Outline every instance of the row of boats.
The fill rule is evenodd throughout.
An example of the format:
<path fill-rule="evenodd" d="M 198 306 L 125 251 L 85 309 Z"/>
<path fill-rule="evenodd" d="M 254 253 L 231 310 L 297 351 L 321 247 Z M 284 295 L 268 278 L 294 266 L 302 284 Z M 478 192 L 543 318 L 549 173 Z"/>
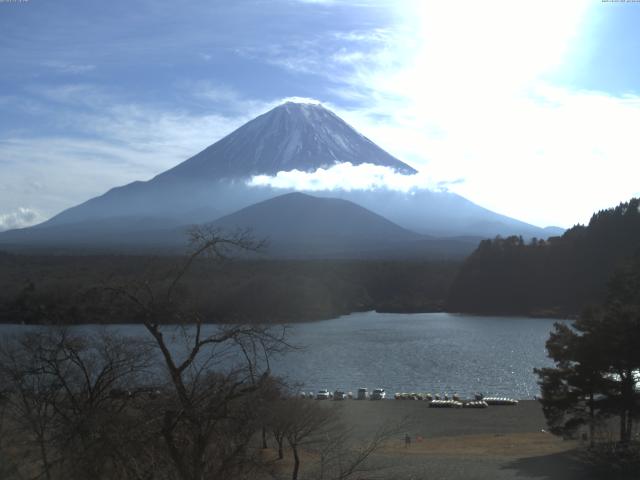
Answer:
<path fill-rule="evenodd" d="M 488 397 L 480 400 L 475 400 L 463 401 L 451 399 L 447 400 L 433 400 L 429 402 L 429 408 L 468 408 L 481 409 L 489 407 L 491 405 L 505 405 L 514 406 L 518 404 L 518 401 L 513 399 L 505 398 Z"/>
<path fill-rule="evenodd" d="M 450 397 L 446 394 L 442 396 L 428 393 L 398 393 L 393 396 L 397 400 L 412 400 L 425 401 L 429 402 L 429 407 L 436 408 L 485 408 L 491 405 L 499 405 L 514 406 L 518 404 L 518 400 L 505 397 L 485 397 L 481 394 L 475 394 L 474 400 L 462 400 L 458 394 L 454 394 Z M 370 394 L 366 388 L 359 388 L 355 396 L 352 392 L 346 392 L 337 388 L 333 393 L 326 389 L 321 389 L 315 394 L 312 392 L 300 392 L 302 398 L 316 399 L 321 400 L 344 400 L 349 399 L 364 400 L 368 399 L 373 400 L 384 400 L 387 396 L 385 390 L 380 388 L 373 390 Z"/>
<path fill-rule="evenodd" d="M 348 392 L 338 389 L 332 393 L 326 389 L 321 389 L 315 394 L 312 392 L 301 392 L 300 394 L 302 398 L 308 398 L 312 399 L 315 398 L 319 400 L 329 400 L 327 399 L 340 400 L 351 399 L 364 400 L 368 399 L 375 400 L 382 400 L 386 398 L 386 393 L 384 389 L 374 389 L 370 395 L 366 388 L 359 388 L 355 397 L 352 392 Z"/>
<path fill-rule="evenodd" d="M 518 404 L 518 400 L 505 397 L 485 397 L 481 394 L 475 394 L 474 400 L 462 400 L 458 394 L 453 394 L 450 399 L 447 393 L 441 397 L 438 394 L 433 396 L 428 393 L 423 394 L 417 393 L 395 393 L 395 399 L 404 400 L 421 400 L 430 402 L 430 406 L 435 407 L 459 407 L 482 408 L 491 405 L 507 405 L 514 406 Z"/>

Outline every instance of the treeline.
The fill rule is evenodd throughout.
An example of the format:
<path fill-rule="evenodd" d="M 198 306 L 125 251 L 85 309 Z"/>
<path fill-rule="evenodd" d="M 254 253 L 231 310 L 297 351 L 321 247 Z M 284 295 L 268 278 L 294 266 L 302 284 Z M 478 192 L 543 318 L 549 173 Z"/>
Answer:
<path fill-rule="evenodd" d="M 459 262 L 344 260 L 263 260 L 210 261 L 198 259 L 181 285 L 178 293 L 196 309 L 207 322 L 294 322 L 329 318 L 356 311 L 413 312 L 442 310 L 448 289 L 459 268 Z M 115 255 L 91 256 L 45 256 L 0 254 L 0 323 L 55 323 L 60 324 L 132 322 L 140 321 L 107 292 L 114 287 L 135 284 L 142 289 L 145 283 L 160 288 L 182 266 L 183 258 Z"/>
<path fill-rule="evenodd" d="M 568 230 L 563 236 L 542 240 L 536 239 L 526 242 L 520 237 L 497 238 L 482 241 L 477 249 L 464 263 L 451 287 L 446 304 L 447 311 L 493 314 L 553 315 L 568 316 L 579 314 L 585 306 L 601 303 L 605 297 L 608 280 L 615 271 L 629 263 L 640 250 L 640 199 L 636 198 L 612 208 L 595 213 L 587 226 L 578 225 Z"/>
<path fill-rule="evenodd" d="M 608 278 L 640 252 L 640 199 L 633 199 L 616 207 L 595 213 L 587 226 L 576 225 L 560 237 L 526 241 L 521 237 L 496 238 L 482 241 L 470 257 L 462 263 L 456 261 L 364 260 L 260 260 L 253 258 L 211 261 L 200 257 L 192 265 L 175 294 L 198 311 L 207 323 L 279 323 L 325 319 L 357 311 L 406 312 L 448 311 L 487 314 L 551 316 L 576 316 L 586 306 L 604 301 Z M 184 263 L 186 257 L 117 255 L 26 255 L 0 253 L 0 322 L 41 324 L 132 323 L 141 321 L 108 293 L 123 286 L 149 290 L 149 285 L 161 290 L 169 287 L 167 279 L 172 278 Z"/>

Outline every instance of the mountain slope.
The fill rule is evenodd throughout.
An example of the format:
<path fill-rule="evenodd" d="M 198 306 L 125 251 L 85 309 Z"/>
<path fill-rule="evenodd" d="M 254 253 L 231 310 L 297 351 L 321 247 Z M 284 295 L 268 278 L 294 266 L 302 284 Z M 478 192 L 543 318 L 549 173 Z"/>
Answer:
<path fill-rule="evenodd" d="M 260 257 L 297 258 L 419 258 L 425 259 L 458 258 L 468 255 L 478 243 L 479 238 L 435 239 L 409 231 L 366 209 L 346 200 L 330 198 L 315 197 L 300 193 L 289 193 L 250 206 L 210 223 L 211 227 L 231 234 L 235 231 L 249 229 L 256 240 L 266 240 L 267 246 L 260 253 Z M 97 250 L 105 252 L 117 251 L 131 253 L 147 252 L 166 253 L 182 253 L 187 245 L 187 232 L 191 225 L 170 226 L 169 219 L 138 217 L 115 217 L 105 219 L 11 231 L 0 237 L 4 246 L 14 251 L 31 251 L 45 245 L 61 253 Z"/>
<path fill-rule="evenodd" d="M 73 223 L 87 219 L 106 218 L 120 216 L 159 216 L 175 218 L 178 222 L 183 215 L 191 215 L 190 219 L 197 222 L 213 220 L 211 216 L 192 216 L 193 212 L 214 208 L 225 214 L 286 192 L 262 187 L 246 187 L 246 181 L 252 176 L 258 174 L 274 175 L 279 171 L 295 169 L 310 172 L 342 162 L 350 162 L 355 165 L 366 163 L 389 167 L 401 173 L 415 173 L 414 169 L 387 153 L 334 114 L 320 105 L 287 102 L 257 117 L 194 156 L 148 181 L 137 181 L 124 186 L 113 188 L 104 194 L 60 213 L 45 223 L 50 224 Z"/>
<path fill-rule="evenodd" d="M 376 190 L 341 190 L 326 192 L 314 192 L 315 195 L 336 197 L 351 201 L 379 214 L 405 228 L 423 234 L 445 237 L 456 236 L 474 236 L 487 237 L 516 235 L 543 238 L 563 233 L 561 229 L 553 229 L 547 230 L 488 210 L 452 192 L 420 190 L 409 193 L 384 189 Z"/>
<path fill-rule="evenodd" d="M 158 253 L 183 252 L 187 244 L 187 227 L 183 224 L 178 226 L 175 219 L 132 216 L 122 216 L 93 220 L 85 220 L 73 223 L 57 224 L 43 224 L 37 227 L 12 230 L 0 233 L 0 248 L 15 252 L 34 252 L 32 251 L 71 253 L 101 251 L 135 253 L 149 252 Z"/>
<path fill-rule="evenodd" d="M 215 180 L 222 178 L 243 178 L 259 174 L 275 175 L 278 171 L 289 171 L 294 169 L 310 172 L 339 163 L 349 162 L 355 165 L 366 163 L 390 167 L 401 173 L 417 173 L 414 169 L 390 155 L 354 129 L 333 113 L 320 105 L 287 102 L 252 120 L 201 152 L 175 167 L 161 174 L 153 180 L 161 182 L 177 178 L 193 178 Z"/>
<path fill-rule="evenodd" d="M 38 226 L 0 235 L 0 244 L 23 243 L 47 245 L 49 233 L 58 241 L 92 244 L 94 238 L 106 235 L 126 237 L 131 232 L 139 233 L 138 223 L 145 222 L 152 225 L 148 231 L 176 228 L 189 224 L 210 222 L 256 203 L 288 193 L 294 190 L 247 186 L 247 180 L 256 174 L 274 175 L 279 171 L 295 169 L 309 172 L 341 162 L 350 162 L 355 165 L 367 163 L 389 167 L 404 175 L 416 171 L 378 147 L 331 112 L 320 105 L 286 103 L 254 119 L 196 155 L 148 181 L 139 181 L 111 189 L 106 193 L 64 211 Z M 355 203 L 406 229 L 433 236 L 489 237 L 514 234 L 546 238 L 550 232 L 485 209 L 453 193 L 423 190 L 407 193 L 384 189 L 364 190 L 338 190 L 313 192 L 316 196 L 344 199 Z M 64 225 L 70 227 L 65 235 Z"/>

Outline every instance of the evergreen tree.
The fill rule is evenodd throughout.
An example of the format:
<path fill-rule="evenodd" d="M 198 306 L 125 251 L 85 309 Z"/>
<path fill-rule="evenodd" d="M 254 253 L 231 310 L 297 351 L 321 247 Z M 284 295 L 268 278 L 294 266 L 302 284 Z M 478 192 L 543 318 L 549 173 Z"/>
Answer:
<path fill-rule="evenodd" d="M 555 368 L 536 369 L 541 387 L 543 411 L 552 432 L 564 435 L 572 433 L 582 425 L 590 425 L 593 438 L 593 426 L 597 420 L 614 416 L 619 417 L 619 440 L 627 444 L 631 439 L 634 423 L 640 414 L 640 261 L 636 261 L 633 266 L 617 273 L 610 283 L 609 295 L 603 307 L 588 309 L 571 327 L 557 323 L 546 345 L 549 355 L 555 362 Z"/>

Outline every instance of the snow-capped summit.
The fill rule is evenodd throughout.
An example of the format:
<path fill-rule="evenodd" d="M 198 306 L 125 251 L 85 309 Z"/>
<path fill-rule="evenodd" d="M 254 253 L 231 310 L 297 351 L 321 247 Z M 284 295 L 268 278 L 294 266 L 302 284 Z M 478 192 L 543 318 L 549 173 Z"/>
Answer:
<path fill-rule="evenodd" d="M 266 224 L 302 223 L 286 213 L 297 212 L 295 218 L 307 216 L 315 226 L 325 225 L 327 237 L 341 236 L 337 222 L 321 222 L 327 204 L 320 199 L 310 200 L 302 196 L 285 196 L 286 202 L 267 202 L 269 216 L 263 208 L 241 210 L 295 190 L 249 184 L 253 175 L 274 175 L 281 171 L 297 170 L 311 172 L 343 162 L 354 165 L 371 164 L 389 167 L 402 174 L 416 173 L 412 168 L 381 149 L 321 104 L 305 99 L 293 99 L 252 120 L 206 149 L 173 168 L 147 181 L 140 181 L 114 188 L 103 194 L 62 212 L 42 224 L 26 229 L 0 234 L 0 244 L 25 245 L 43 245 L 105 242 L 108 235 L 118 241 L 161 242 L 154 232 L 196 223 L 207 223 L 242 210 L 244 215 L 231 218 L 247 219 L 246 212 L 259 212 L 253 218 L 265 215 L 254 227 Z M 352 190 L 338 189 L 314 192 L 317 197 L 338 198 L 355 204 L 385 218 L 403 228 L 421 234 L 440 236 L 488 236 L 517 234 L 545 238 L 549 232 L 487 210 L 453 193 L 423 190 L 407 194 L 401 191 L 383 188 Z M 295 205 L 306 201 L 317 206 L 300 213 Z M 354 222 L 356 217 L 343 220 L 347 223 Z M 377 234 L 371 238 L 381 240 L 381 236 Z M 359 229 L 367 231 L 363 223 Z"/>
<path fill-rule="evenodd" d="M 305 104 L 318 105 L 322 105 L 321 101 L 313 98 L 305 97 L 294 96 L 292 97 L 288 97 L 284 99 L 282 103 L 294 103 Z"/>
<path fill-rule="evenodd" d="M 349 162 L 355 165 L 366 163 L 390 167 L 401 173 L 415 173 L 414 169 L 387 153 L 319 103 L 289 101 L 252 120 L 217 142 L 174 168 L 160 175 L 157 180 L 172 178 L 204 178 L 213 179 L 247 177 L 259 174 L 273 175 L 280 171 L 298 170 L 310 172 L 339 163 Z"/>

